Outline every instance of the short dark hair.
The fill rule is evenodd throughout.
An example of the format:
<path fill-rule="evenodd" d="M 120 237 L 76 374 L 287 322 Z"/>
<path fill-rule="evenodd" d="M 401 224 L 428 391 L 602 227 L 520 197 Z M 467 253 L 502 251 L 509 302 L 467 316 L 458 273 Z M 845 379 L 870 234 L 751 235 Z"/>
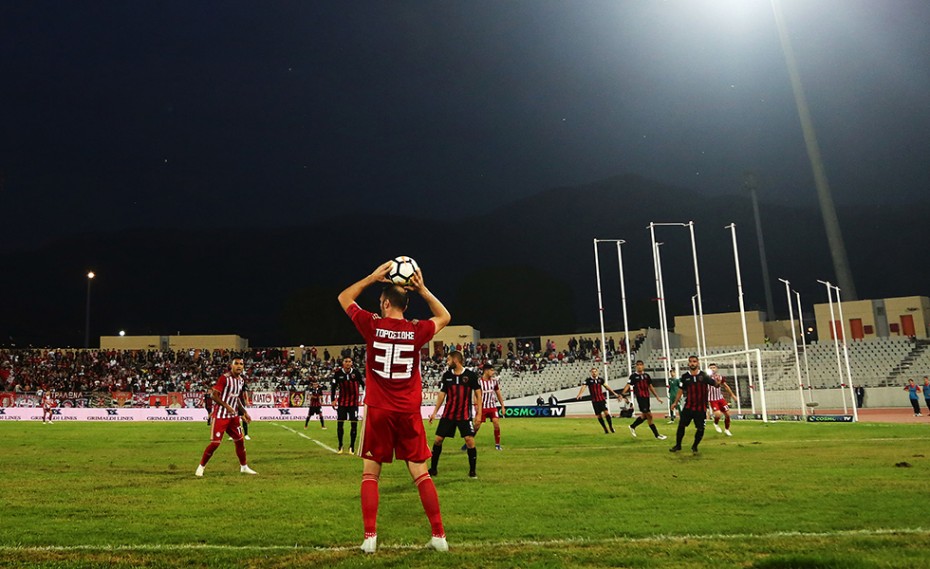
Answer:
<path fill-rule="evenodd" d="M 699 357 L 696 355 L 693 354 L 688 356 L 688 360 L 692 359 L 693 358 L 699 360 Z"/>
<path fill-rule="evenodd" d="M 452 350 L 448 355 L 459 362 L 460 363 L 464 364 L 464 357 L 463 353 L 457 350 Z"/>
<path fill-rule="evenodd" d="M 635 361 L 635 364 L 644 364 L 643 360 L 639 359 Z"/>
<path fill-rule="evenodd" d="M 407 307 L 409 299 L 406 290 L 398 285 L 387 285 L 382 292 L 382 296 L 393 306 L 405 311 Z"/>

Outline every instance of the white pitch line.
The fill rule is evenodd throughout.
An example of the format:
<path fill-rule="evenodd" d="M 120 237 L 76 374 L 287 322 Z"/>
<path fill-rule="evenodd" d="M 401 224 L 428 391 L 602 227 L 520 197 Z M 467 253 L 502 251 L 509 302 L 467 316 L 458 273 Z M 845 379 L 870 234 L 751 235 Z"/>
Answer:
<path fill-rule="evenodd" d="M 322 442 L 312 438 L 291 428 L 284 425 L 273 422 L 270 424 L 278 426 L 297 435 L 313 442 L 325 449 L 333 453 L 337 453 L 338 451 Z"/>
<path fill-rule="evenodd" d="M 918 535 L 930 533 L 930 529 L 920 528 L 876 529 L 846 530 L 827 532 L 807 532 L 791 531 L 756 534 L 749 533 L 735 534 L 660 535 L 636 538 L 617 537 L 597 538 L 576 537 L 547 540 L 507 540 L 492 542 L 453 542 L 449 545 L 454 549 L 472 549 L 497 548 L 518 546 L 547 547 L 582 544 L 631 544 L 653 542 L 677 542 L 787 538 L 872 537 L 894 535 Z M 188 544 L 90 545 L 52 546 L 0 546 L 0 552 L 44 552 L 95 551 L 147 551 L 208 550 L 253 551 L 288 551 L 301 550 L 311 552 L 340 552 L 357 550 L 357 546 L 336 546 L 332 547 L 291 545 L 268 545 L 262 546 L 238 545 Z M 379 550 L 417 550 L 426 548 L 424 544 L 401 544 L 385 545 L 379 543 Z"/>

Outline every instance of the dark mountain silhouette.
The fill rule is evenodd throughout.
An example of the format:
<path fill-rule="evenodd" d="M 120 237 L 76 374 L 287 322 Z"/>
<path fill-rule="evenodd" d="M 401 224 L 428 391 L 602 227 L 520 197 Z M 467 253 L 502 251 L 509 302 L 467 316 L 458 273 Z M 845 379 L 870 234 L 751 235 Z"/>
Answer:
<path fill-rule="evenodd" d="M 623 255 L 632 327 L 655 325 L 655 282 L 647 223 L 695 221 L 705 313 L 738 309 L 731 239 L 725 225 L 736 222 L 747 308 L 765 309 L 750 199 L 742 195 L 709 197 L 628 174 L 581 186 L 550 189 L 525 199 L 506 203 L 488 214 L 464 219 L 451 212 L 439 219 L 412 219 L 399 216 L 343 216 L 307 227 L 164 230 L 155 228 L 77 236 L 45 244 L 33 250 L 0 253 L 5 275 L 0 284 L 0 344 L 77 346 L 83 342 L 86 271 L 92 268 L 100 275 L 92 283 L 92 338 L 124 329 L 130 334 L 237 333 L 249 338 L 253 346 L 354 341 L 355 333 L 336 305 L 335 294 L 388 258 L 403 253 L 419 260 L 428 284 L 449 307 L 455 322 L 475 325 L 485 335 L 523 335 L 592 330 L 598 325 L 592 238 L 624 238 Z M 843 207 L 839 213 L 858 290 L 863 299 L 927 293 L 928 272 L 922 239 L 930 204 Z M 802 293 L 805 305 L 826 301 L 823 289 L 814 279 L 834 279 L 819 211 L 812 207 L 762 203 L 763 224 L 772 278 L 785 277 Z M 687 228 L 658 227 L 668 303 L 673 314 L 690 314 L 694 282 L 690 241 Z M 608 324 L 618 327 L 621 315 L 616 246 L 601 244 L 602 285 Z M 783 287 L 775 281 L 776 312 L 786 312 Z M 423 303 L 413 303 L 411 314 L 424 315 Z M 375 292 L 362 299 L 373 309 Z"/>

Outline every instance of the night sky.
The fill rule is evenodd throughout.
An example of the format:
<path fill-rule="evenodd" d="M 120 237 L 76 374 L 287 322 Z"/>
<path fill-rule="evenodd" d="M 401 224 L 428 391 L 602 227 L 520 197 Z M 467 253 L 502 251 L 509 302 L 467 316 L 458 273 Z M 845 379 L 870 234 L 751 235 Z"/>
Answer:
<path fill-rule="evenodd" d="M 387 212 L 437 218 L 483 212 L 549 188 L 584 184 L 625 172 L 714 195 L 738 193 L 744 172 L 754 170 L 763 181 L 762 198 L 781 203 L 815 203 L 812 177 L 769 0 L 348 2 L 47 2 L 30 0 L 0 3 L 0 208 L 4 213 L 1 250 L 24 250 L 57 237 L 138 227 L 170 228 L 299 226 L 350 212 Z M 930 3 L 923 0 L 781 0 L 834 194 L 838 204 L 907 203 L 928 199 L 930 143 Z"/>

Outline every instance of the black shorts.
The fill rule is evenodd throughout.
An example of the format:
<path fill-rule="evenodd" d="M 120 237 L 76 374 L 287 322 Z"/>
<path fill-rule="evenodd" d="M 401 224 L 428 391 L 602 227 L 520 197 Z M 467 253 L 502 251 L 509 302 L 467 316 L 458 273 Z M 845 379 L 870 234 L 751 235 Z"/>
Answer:
<path fill-rule="evenodd" d="M 354 406 L 341 406 L 337 408 L 337 420 L 340 421 L 346 421 L 346 420 L 354 422 L 358 420 L 358 407 Z"/>
<path fill-rule="evenodd" d="M 606 400 L 596 401 L 592 400 L 592 405 L 595 415 L 599 415 L 602 413 L 607 412 L 607 405 Z"/>
<path fill-rule="evenodd" d="M 645 413 L 651 413 L 650 401 L 650 397 L 642 397 L 636 396 L 637 406 L 640 412 Z"/>
<path fill-rule="evenodd" d="M 457 420 L 441 418 L 436 431 L 436 436 L 447 438 L 454 438 L 456 430 L 460 433 L 462 437 L 473 437 L 475 433 L 474 425 L 472 420 Z"/>
<path fill-rule="evenodd" d="M 680 413 L 680 421 L 679 423 L 680 427 L 687 427 L 693 420 L 696 430 L 701 431 L 705 430 L 706 410 L 699 411 L 684 409 Z"/>
<path fill-rule="evenodd" d="M 322 410 L 320 406 L 314 406 L 308 408 L 308 417 L 315 415 L 322 415 Z"/>

